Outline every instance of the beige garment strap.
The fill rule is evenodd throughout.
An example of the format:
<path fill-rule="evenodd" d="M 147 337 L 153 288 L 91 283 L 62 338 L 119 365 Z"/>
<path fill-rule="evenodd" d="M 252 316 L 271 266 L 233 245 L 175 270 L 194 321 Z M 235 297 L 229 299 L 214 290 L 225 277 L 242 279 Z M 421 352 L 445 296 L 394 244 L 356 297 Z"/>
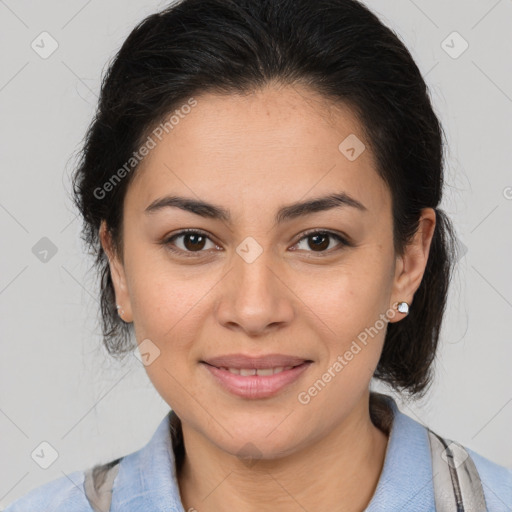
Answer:
<path fill-rule="evenodd" d="M 428 430 L 432 461 L 434 489 L 436 512 L 487 512 L 487 508 L 481 480 L 476 467 L 468 452 L 459 443 L 447 440 Z"/>
<path fill-rule="evenodd" d="M 94 512 L 109 512 L 112 498 L 112 494 L 113 482 L 119 471 L 119 464 L 122 458 L 114 461 L 88 469 L 85 473 L 84 488 L 86 496 Z"/>

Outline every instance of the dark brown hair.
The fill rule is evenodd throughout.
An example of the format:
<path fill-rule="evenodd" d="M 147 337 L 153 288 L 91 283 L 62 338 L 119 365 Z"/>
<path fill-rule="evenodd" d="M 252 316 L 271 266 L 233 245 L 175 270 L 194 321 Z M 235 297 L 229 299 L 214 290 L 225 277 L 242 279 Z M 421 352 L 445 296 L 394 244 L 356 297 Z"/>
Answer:
<path fill-rule="evenodd" d="M 210 92 L 223 94 L 246 93 L 271 83 L 306 85 L 334 103 L 348 105 L 357 116 L 378 165 L 377 171 L 389 187 L 392 198 L 395 252 L 400 255 L 416 231 L 421 210 L 427 207 L 435 208 L 437 221 L 425 273 L 408 315 L 399 322 L 388 324 L 384 348 L 375 376 L 399 390 L 421 397 L 429 383 L 456 254 L 456 240 L 450 220 L 439 207 L 443 190 L 444 133 L 429 99 L 427 87 L 416 64 L 399 37 L 357 0 L 182 0 L 146 18 L 134 28 L 111 63 L 103 80 L 97 113 L 88 130 L 73 179 L 74 201 L 84 219 L 82 237 L 95 257 L 94 267 L 100 275 L 102 329 L 106 348 L 113 356 L 122 356 L 135 348 L 132 326 L 121 321 L 116 312 L 114 290 L 107 259 L 99 240 L 99 223 L 105 219 L 115 247 L 122 260 L 122 206 L 126 191 L 137 169 L 137 164 L 127 170 L 126 164 L 156 126 L 195 94 Z M 106 192 L 103 185 L 107 183 L 115 184 Z"/>

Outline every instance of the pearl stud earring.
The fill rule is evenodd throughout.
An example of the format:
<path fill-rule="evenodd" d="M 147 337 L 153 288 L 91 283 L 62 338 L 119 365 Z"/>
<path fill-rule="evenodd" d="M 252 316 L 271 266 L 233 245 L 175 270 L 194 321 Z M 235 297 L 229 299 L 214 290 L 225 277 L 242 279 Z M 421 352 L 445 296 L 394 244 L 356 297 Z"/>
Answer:
<path fill-rule="evenodd" d="M 403 301 L 398 303 L 396 309 L 400 312 L 404 314 L 408 314 L 409 312 L 409 304 L 406 302 Z"/>

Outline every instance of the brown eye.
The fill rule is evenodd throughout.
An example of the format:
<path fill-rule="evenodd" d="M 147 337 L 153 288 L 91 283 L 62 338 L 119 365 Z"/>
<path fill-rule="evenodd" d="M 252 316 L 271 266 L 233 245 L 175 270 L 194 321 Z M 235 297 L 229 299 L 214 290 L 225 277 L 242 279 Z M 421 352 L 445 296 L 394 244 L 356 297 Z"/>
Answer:
<path fill-rule="evenodd" d="M 308 252 L 316 252 L 320 253 L 327 252 L 327 249 L 332 248 L 331 243 L 333 239 L 338 241 L 338 248 L 350 245 L 345 239 L 338 234 L 326 231 L 315 231 L 306 234 L 296 245 L 300 250 L 305 250 Z M 300 247 L 300 245 L 305 243 L 307 247 Z M 329 250 L 328 252 L 333 252 Z"/>
<path fill-rule="evenodd" d="M 206 238 L 202 235 L 195 233 L 190 233 L 183 235 L 183 244 L 187 250 L 194 251 L 203 249 L 205 244 Z"/>
<path fill-rule="evenodd" d="M 209 241 L 212 249 L 216 247 L 216 246 L 204 232 L 193 230 L 187 230 L 176 234 L 164 241 L 164 244 L 173 252 L 178 253 L 182 253 L 187 256 L 203 253 L 206 245 Z"/>
<path fill-rule="evenodd" d="M 328 249 L 330 241 L 330 236 L 325 234 L 316 234 L 312 235 L 306 238 L 309 240 L 308 246 L 314 250 L 318 250 L 322 251 Z"/>

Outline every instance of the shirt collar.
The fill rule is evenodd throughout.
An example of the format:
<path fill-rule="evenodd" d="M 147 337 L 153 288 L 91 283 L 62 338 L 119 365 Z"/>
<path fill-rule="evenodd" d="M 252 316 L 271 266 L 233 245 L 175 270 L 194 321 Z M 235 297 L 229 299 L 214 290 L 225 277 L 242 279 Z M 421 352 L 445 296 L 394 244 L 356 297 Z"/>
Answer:
<path fill-rule="evenodd" d="M 383 469 L 373 496 L 365 512 L 379 512 L 383 510 L 405 511 L 413 509 L 417 512 L 429 512 L 435 509 L 434 503 L 431 460 L 427 429 L 422 425 L 400 411 L 394 399 L 387 395 L 371 393 L 379 398 L 391 415 L 391 424 Z M 176 462 L 171 435 L 171 424 L 174 412 L 170 411 L 162 420 L 149 442 L 143 448 L 124 457 L 120 465 L 118 475 L 114 482 L 114 489 L 111 512 L 123 512 L 127 510 L 137 510 L 141 512 L 185 512 L 181 501 L 176 472 Z"/>
<path fill-rule="evenodd" d="M 392 415 L 392 420 L 383 468 L 374 494 L 365 512 L 379 512 L 383 510 L 391 510 L 395 512 L 413 510 L 417 512 L 430 512 L 435 510 L 433 487 L 433 479 L 430 449 L 427 429 L 418 422 L 401 412 L 393 398 L 387 395 L 377 394 L 386 405 Z"/>
<path fill-rule="evenodd" d="M 124 457 L 120 463 L 118 475 L 114 481 L 111 512 L 124 512 L 128 510 L 136 510 L 140 512 L 185 512 L 181 501 L 176 473 L 175 458 L 171 441 L 170 419 L 174 412 L 170 411 L 162 420 L 149 442 L 141 449 Z"/>

